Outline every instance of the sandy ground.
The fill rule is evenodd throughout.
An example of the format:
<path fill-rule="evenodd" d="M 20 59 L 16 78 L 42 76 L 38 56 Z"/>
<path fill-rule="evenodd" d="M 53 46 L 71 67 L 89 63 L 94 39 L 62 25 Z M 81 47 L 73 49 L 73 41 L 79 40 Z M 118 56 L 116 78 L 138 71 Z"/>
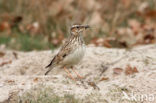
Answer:
<path fill-rule="evenodd" d="M 148 45 L 136 47 L 132 49 L 111 49 L 100 47 L 96 47 L 88 46 L 87 49 L 86 54 L 84 58 L 79 65 L 75 66 L 76 71 L 84 77 L 84 79 L 75 81 L 75 82 L 67 77 L 66 73 L 60 68 L 55 68 L 50 72 L 48 76 L 43 76 L 46 71 L 45 67 L 50 61 L 52 59 L 53 55 L 57 53 L 57 50 L 53 51 L 43 51 L 21 52 L 2 49 L 1 47 L 0 52 L 4 52 L 6 54 L 0 58 L 0 102 L 3 103 L 9 99 L 11 95 L 15 92 L 19 95 L 36 85 L 42 84 L 43 85 L 52 87 L 55 93 L 61 96 L 67 93 L 70 94 L 74 94 L 77 98 L 86 99 L 86 103 L 87 102 L 86 98 L 90 99 L 93 103 L 150 103 L 156 103 L 156 78 L 155 80 L 156 74 L 156 45 Z M 74 73 L 71 74 L 75 77 L 77 76 Z M 131 70 L 131 68 L 135 68 L 135 70 Z M 124 98 L 127 94 L 128 98 Z"/>

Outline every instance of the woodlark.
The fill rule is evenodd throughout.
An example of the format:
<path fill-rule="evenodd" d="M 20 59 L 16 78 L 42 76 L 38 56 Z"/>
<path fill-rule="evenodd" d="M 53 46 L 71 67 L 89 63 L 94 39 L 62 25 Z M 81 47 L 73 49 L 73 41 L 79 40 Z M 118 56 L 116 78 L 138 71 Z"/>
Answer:
<path fill-rule="evenodd" d="M 73 25 L 70 30 L 70 35 L 69 37 L 60 50 L 57 54 L 57 55 L 54 56 L 49 65 L 46 66 L 46 68 L 49 68 L 47 72 L 44 74 L 46 75 L 51 71 L 53 67 L 57 66 L 61 66 L 68 74 L 68 75 L 71 79 L 75 80 L 72 76 L 69 71 L 66 67 L 71 67 L 72 71 L 80 78 L 82 78 L 73 68 L 72 66 L 79 63 L 82 59 L 84 55 L 85 51 L 85 45 L 82 35 L 83 31 L 87 29 L 88 28 L 90 27 L 87 25 Z"/>

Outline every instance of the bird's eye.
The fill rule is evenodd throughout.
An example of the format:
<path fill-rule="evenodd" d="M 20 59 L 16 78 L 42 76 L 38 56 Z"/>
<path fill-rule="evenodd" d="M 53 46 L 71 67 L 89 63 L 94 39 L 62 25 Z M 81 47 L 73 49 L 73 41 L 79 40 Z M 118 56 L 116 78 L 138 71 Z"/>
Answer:
<path fill-rule="evenodd" d="M 79 29 L 79 27 L 76 28 Z"/>

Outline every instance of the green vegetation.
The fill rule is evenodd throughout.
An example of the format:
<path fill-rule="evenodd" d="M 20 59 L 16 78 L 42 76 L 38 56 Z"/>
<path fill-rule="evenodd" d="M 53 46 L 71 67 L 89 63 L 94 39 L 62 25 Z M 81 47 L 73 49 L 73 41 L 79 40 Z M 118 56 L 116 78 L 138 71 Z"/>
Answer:
<path fill-rule="evenodd" d="M 9 37 L 1 36 L 0 39 L 0 44 L 7 44 L 8 46 L 8 42 L 9 43 L 11 38 Z"/>
<path fill-rule="evenodd" d="M 6 44 L 7 47 L 11 49 L 13 49 L 25 51 L 38 50 L 47 49 L 51 48 L 52 50 L 54 47 L 52 44 L 45 40 L 44 41 L 44 37 L 42 35 L 31 37 L 30 35 L 26 34 L 17 34 L 19 33 L 16 34 L 12 36 L 3 36 L 5 35 L 0 36 L 0 44 Z"/>

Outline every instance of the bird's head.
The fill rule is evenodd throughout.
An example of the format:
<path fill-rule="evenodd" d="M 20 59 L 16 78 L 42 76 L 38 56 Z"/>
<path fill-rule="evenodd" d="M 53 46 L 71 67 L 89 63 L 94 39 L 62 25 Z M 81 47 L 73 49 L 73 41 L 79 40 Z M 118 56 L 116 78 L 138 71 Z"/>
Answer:
<path fill-rule="evenodd" d="M 73 25 L 70 30 L 71 30 L 71 34 L 76 36 L 77 35 L 78 35 L 85 30 L 91 27 L 88 26 L 90 25 Z"/>

